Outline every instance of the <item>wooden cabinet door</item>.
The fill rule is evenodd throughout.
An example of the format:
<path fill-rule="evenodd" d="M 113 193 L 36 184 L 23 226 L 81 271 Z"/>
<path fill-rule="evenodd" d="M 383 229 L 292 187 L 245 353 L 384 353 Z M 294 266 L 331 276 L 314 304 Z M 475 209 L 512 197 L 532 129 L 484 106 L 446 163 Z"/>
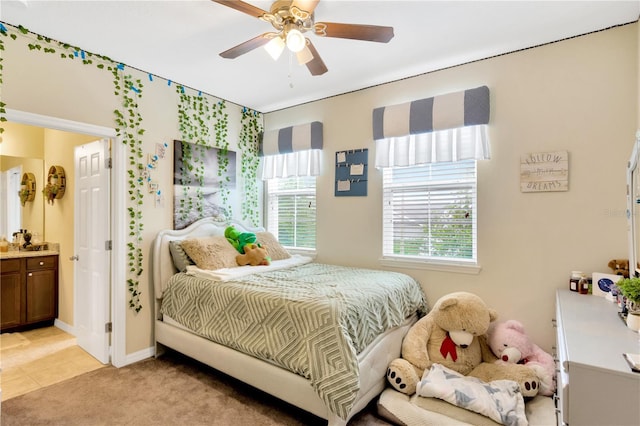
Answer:
<path fill-rule="evenodd" d="M 57 271 L 49 269 L 41 270 L 27 272 L 26 284 L 27 292 L 27 304 L 26 309 L 27 313 L 26 322 L 29 323 L 43 321 L 53 319 L 57 316 Z"/>
<path fill-rule="evenodd" d="M 20 271 L 4 273 L 1 275 L 0 288 L 0 329 L 5 329 L 11 327 L 19 326 L 22 322 L 22 297 L 21 293 L 22 287 L 22 275 Z M 4 267 L 4 262 L 2 266 Z"/>

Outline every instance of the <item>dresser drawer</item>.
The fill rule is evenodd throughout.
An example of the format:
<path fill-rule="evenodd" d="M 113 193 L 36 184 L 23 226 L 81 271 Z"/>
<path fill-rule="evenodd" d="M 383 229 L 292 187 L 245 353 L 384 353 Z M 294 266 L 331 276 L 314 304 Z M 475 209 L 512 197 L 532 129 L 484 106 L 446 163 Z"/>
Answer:
<path fill-rule="evenodd" d="M 31 271 L 41 269 L 50 269 L 56 267 L 58 262 L 58 256 L 42 256 L 44 257 L 27 258 L 27 270 Z"/>
<path fill-rule="evenodd" d="M 21 259 L 6 259 L 1 261 L 0 266 L 0 270 L 2 273 L 19 272 L 21 269 Z"/>

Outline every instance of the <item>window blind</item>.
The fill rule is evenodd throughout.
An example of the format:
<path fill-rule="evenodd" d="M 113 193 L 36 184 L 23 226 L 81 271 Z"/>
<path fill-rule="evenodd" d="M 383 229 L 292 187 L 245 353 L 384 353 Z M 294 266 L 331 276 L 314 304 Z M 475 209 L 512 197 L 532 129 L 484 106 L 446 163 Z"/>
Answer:
<path fill-rule="evenodd" d="M 466 160 L 456 162 L 423 164 L 419 166 L 383 168 L 383 256 L 389 258 L 397 257 L 420 260 L 468 262 L 477 262 L 476 181 L 476 160 Z"/>
<path fill-rule="evenodd" d="M 316 177 L 294 177 L 293 178 L 271 179 L 267 181 L 267 229 L 276 236 L 281 244 L 287 248 L 315 249 L 316 245 Z"/>

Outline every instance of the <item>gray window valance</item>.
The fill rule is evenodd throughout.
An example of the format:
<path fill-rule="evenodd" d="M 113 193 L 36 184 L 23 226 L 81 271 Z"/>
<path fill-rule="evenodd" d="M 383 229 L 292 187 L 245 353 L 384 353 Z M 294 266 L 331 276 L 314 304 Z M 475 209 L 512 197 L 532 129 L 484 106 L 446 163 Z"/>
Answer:
<path fill-rule="evenodd" d="M 316 121 L 310 123 L 288 127 L 270 131 L 264 133 L 260 145 L 260 155 L 265 156 L 283 154 L 314 149 L 321 150 L 323 146 L 323 123 Z"/>
<path fill-rule="evenodd" d="M 396 105 L 380 107 L 373 110 L 373 132 L 374 140 L 420 134 L 449 129 L 462 127 L 488 124 L 490 112 L 489 88 L 484 86 Z"/>
<path fill-rule="evenodd" d="M 318 176 L 321 171 L 321 162 L 323 142 L 323 126 L 321 122 L 316 121 L 305 124 L 293 126 L 265 132 L 260 143 L 260 151 L 262 171 L 261 175 L 263 180 L 279 178 L 310 176 Z"/>

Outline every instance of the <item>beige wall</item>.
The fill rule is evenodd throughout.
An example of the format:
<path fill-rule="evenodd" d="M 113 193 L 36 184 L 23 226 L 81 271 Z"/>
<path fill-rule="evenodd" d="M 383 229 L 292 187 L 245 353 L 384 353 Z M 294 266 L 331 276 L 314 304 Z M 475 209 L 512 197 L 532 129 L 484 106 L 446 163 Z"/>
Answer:
<path fill-rule="evenodd" d="M 267 129 L 318 120 L 324 122 L 325 141 L 324 170 L 318 182 L 318 261 L 378 268 L 381 251 L 381 173 L 371 168 L 367 197 L 333 197 L 333 157 L 336 150 L 368 147 L 371 164 L 375 149 L 372 142 L 371 110 L 378 106 L 393 104 L 486 84 L 491 90 L 492 109 L 491 136 L 492 159 L 479 164 L 479 259 L 483 269 L 477 276 L 410 269 L 402 270 L 420 280 L 431 302 L 451 290 L 468 290 L 478 293 L 504 317 L 522 319 L 534 339 L 549 350 L 554 336 L 549 322 L 553 315 L 554 289 L 566 287 L 570 270 L 605 271 L 608 259 L 626 257 L 625 167 L 638 123 L 638 28 L 635 24 L 441 71 L 269 114 L 264 121 Z M 5 40 L 2 98 L 8 108 L 114 128 L 113 110 L 119 107 L 119 101 L 113 94 L 113 77 L 110 71 L 29 49 L 25 37 L 15 41 Z M 143 309 L 138 315 L 127 309 L 126 354 L 131 354 L 152 346 L 152 326 L 148 256 L 150 243 L 159 230 L 172 227 L 172 153 L 154 172 L 166 197 L 164 206 L 155 206 L 151 195 L 145 197 L 143 245 L 145 260 L 141 283 Z M 125 69 L 145 84 L 139 106 L 146 132 L 143 138 L 143 151 L 152 153 L 156 143 L 179 139 L 177 116 L 178 93 L 159 77 L 149 82 L 146 73 Z M 560 193 L 524 194 L 519 191 L 519 159 L 522 154 L 550 150 L 568 150 L 570 158 L 570 191 Z M 230 149 L 236 149 L 241 108 L 228 103 Z M 72 211 L 67 197 L 57 206 L 59 213 Z M 54 159 L 68 167 L 69 157 Z M 68 295 L 61 295 L 61 303 L 68 304 Z"/>
<path fill-rule="evenodd" d="M 567 288 L 570 270 L 609 272 L 607 264 L 611 258 L 627 258 L 627 223 L 625 217 L 625 168 L 633 145 L 638 113 L 638 26 L 634 24 L 428 74 L 413 78 L 268 114 L 265 118 L 265 130 L 315 120 L 324 122 L 324 170 L 317 183 L 318 239 L 318 261 L 381 268 L 381 172 L 370 167 L 368 197 L 333 197 L 335 151 L 356 148 L 369 148 L 369 163 L 374 164 L 375 147 L 372 140 L 371 116 L 374 108 L 484 85 L 490 87 L 492 103 L 490 129 L 492 159 L 478 163 L 478 255 L 482 271 L 476 275 L 440 272 L 420 269 L 399 269 L 420 280 L 430 302 L 451 291 L 464 290 L 477 293 L 505 319 L 514 318 L 522 320 L 534 340 L 549 351 L 553 343 L 554 292 L 558 288 Z M 569 192 L 521 193 L 519 187 L 519 157 L 529 152 L 564 150 L 569 152 Z"/>
<path fill-rule="evenodd" d="M 27 37 L 18 36 L 17 40 L 4 39 L 2 99 L 7 108 L 109 128 L 116 128 L 113 110 L 120 108 L 121 100 L 114 95 L 113 73 L 106 68 L 116 63 L 107 63 L 104 69 L 97 68 L 100 60 L 93 57 L 94 64 L 84 65 L 78 60 L 61 59 L 58 54 L 50 54 L 28 49 L 27 44 L 33 40 Z M 160 160 L 152 178 L 158 182 L 164 197 L 163 204 L 155 205 L 153 194 L 145 194 L 142 212 L 144 219 L 142 251 L 144 255 L 143 273 L 139 276 L 142 310 L 138 313 L 126 308 L 126 354 L 130 355 L 140 351 L 145 351 L 153 346 L 152 326 L 153 322 L 149 259 L 151 242 L 160 230 L 173 227 L 173 153 L 170 147 L 165 159 Z M 144 155 L 155 152 L 155 144 L 167 142 L 171 147 L 173 140 L 180 139 L 178 120 L 179 95 L 175 83 L 169 86 L 166 80 L 156 76 L 149 82 L 148 73 L 125 67 L 124 72 L 141 81 L 144 95 L 138 101 L 139 111 L 143 119 L 141 127 L 145 129 L 142 141 Z M 73 207 L 73 177 L 68 174 L 73 168 L 73 150 L 71 144 L 55 149 L 53 142 L 62 139 L 57 133 L 51 133 L 47 143 L 52 142 L 52 148 L 47 147 L 45 168 L 55 164 L 63 165 L 67 174 L 67 193 L 63 199 L 55 201 L 55 207 L 47 206 L 50 215 L 46 217 L 47 222 L 57 221 L 62 225 L 54 231 L 47 230 L 47 238 L 61 240 L 61 281 L 67 282 L 74 277 L 70 262 L 64 260 L 72 255 L 73 231 L 72 223 Z M 237 151 L 242 107 L 227 101 L 229 150 Z M 73 286 L 65 286 L 60 295 L 60 319 L 73 326 Z M 240 214 L 241 197 L 232 194 L 231 203 L 235 214 Z M 128 294 L 126 300 L 112 301 L 121 306 L 128 306 Z M 203 94 L 212 104 L 219 102 L 218 98 Z M 242 188 L 242 176 L 237 175 L 237 187 Z M 126 252 L 126 247 L 114 247 L 114 251 Z M 116 266 L 127 271 L 127 263 Z M 187 89 L 187 94 L 198 94 L 195 90 Z M 118 283 L 126 289 L 127 282 Z"/>
<path fill-rule="evenodd" d="M 8 156 L 28 158 L 37 158 L 42 159 L 44 155 L 44 129 L 37 127 L 7 122 L 3 124 L 4 131 L 2 134 L 2 143 L 0 143 L 0 154 Z"/>

